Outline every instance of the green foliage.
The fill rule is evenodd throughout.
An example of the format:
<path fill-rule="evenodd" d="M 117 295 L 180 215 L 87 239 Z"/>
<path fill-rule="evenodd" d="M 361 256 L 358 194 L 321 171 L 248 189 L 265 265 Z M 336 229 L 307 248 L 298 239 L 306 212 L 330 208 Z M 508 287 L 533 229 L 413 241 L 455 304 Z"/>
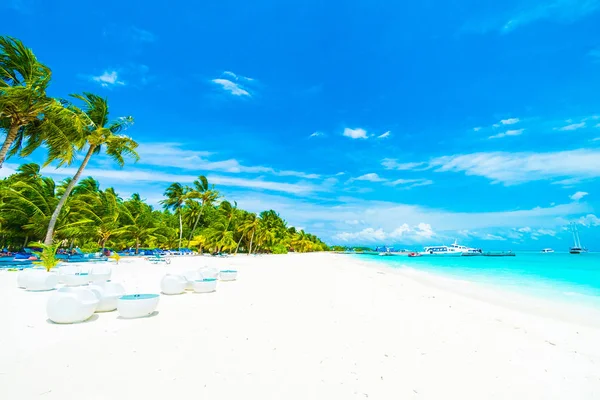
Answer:
<path fill-rule="evenodd" d="M 286 246 L 282 244 L 277 244 L 273 246 L 272 247 L 272 254 L 287 254 L 288 252 L 288 250 Z"/>
<path fill-rule="evenodd" d="M 36 252 L 34 253 L 40 257 L 40 261 L 35 261 L 34 264 L 42 266 L 49 272 L 53 268 L 57 267 L 60 262 L 60 260 L 56 257 L 56 253 L 60 245 L 59 243 L 54 243 L 50 245 L 46 245 L 42 243 L 34 243 L 30 245 L 33 247 L 38 247 L 42 248 L 42 252 Z"/>

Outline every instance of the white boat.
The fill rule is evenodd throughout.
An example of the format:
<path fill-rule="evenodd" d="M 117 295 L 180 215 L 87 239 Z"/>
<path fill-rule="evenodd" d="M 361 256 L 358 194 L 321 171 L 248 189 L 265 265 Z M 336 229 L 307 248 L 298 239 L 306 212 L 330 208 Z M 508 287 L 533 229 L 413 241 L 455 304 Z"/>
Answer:
<path fill-rule="evenodd" d="M 458 252 L 466 254 L 482 254 L 482 250 L 481 249 L 466 247 L 468 246 L 459 245 L 456 240 L 453 244 L 449 246 L 449 250 L 451 251 Z"/>
<path fill-rule="evenodd" d="M 541 252 L 542 253 L 554 253 L 554 250 L 550 248 L 544 248 L 546 249 L 542 249 Z"/>
<path fill-rule="evenodd" d="M 447 246 L 429 246 L 424 248 L 424 251 L 420 253 L 420 255 L 427 256 L 438 256 L 455 257 L 462 256 L 464 252 L 459 251 L 454 248 Z"/>
<path fill-rule="evenodd" d="M 574 245 L 574 246 L 570 248 L 570 254 L 580 254 L 588 251 L 587 250 L 586 248 L 582 247 L 578 231 L 576 224 L 572 222 L 571 225 L 571 230 L 573 235 Z"/>

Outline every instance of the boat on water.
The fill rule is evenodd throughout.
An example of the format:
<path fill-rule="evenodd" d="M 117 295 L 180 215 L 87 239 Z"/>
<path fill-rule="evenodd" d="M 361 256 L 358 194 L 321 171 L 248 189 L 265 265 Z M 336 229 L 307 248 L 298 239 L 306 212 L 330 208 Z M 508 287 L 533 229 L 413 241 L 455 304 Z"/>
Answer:
<path fill-rule="evenodd" d="M 483 253 L 481 249 L 477 248 L 473 248 L 461 245 L 458 244 L 456 240 L 455 241 L 452 245 L 449 246 L 449 247 L 451 251 L 460 252 L 464 254 L 462 255 L 480 255 Z"/>
<path fill-rule="evenodd" d="M 419 253 L 422 255 L 445 256 L 478 256 L 483 254 L 482 249 L 473 248 L 461 245 L 458 244 L 456 240 L 453 244 L 449 246 L 431 246 L 425 247 L 423 252 Z"/>
<path fill-rule="evenodd" d="M 575 246 L 571 247 L 569 253 L 572 254 L 579 254 L 587 252 L 586 248 L 582 247 L 580 239 L 578 230 L 576 224 L 572 222 L 570 225 L 572 234 L 573 235 L 574 245 Z"/>
<path fill-rule="evenodd" d="M 554 253 L 554 250 L 550 248 L 544 248 L 546 249 L 542 249 L 541 252 L 542 253 L 546 254 L 547 253 Z"/>
<path fill-rule="evenodd" d="M 463 256 L 462 252 L 448 246 L 429 246 L 424 248 L 424 252 L 418 253 L 423 256 L 434 256 L 455 257 Z"/>

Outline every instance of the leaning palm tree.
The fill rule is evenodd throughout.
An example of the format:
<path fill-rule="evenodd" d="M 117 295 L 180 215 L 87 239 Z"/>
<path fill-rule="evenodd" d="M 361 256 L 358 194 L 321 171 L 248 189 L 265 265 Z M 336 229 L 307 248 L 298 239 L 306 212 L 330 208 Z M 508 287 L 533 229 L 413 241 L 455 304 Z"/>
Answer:
<path fill-rule="evenodd" d="M 165 209 L 173 209 L 179 218 L 179 249 L 181 249 L 183 231 L 182 214 L 182 207 L 187 198 L 187 188 L 183 187 L 181 184 L 176 182 L 170 185 L 163 194 L 168 198 L 160 202 Z"/>
<path fill-rule="evenodd" d="M 46 89 L 51 79 L 51 70 L 46 66 L 38 61 L 32 50 L 24 46 L 22 42 L 12 37 L 0 36 L 0 119 L 7 132 L 6 137 L 0 149 L 0 169 L 10 148 L 23 132 L 23 128 L 39 118 L 53 101 L 46 96 Z"/>
<path fill-rule="evenodd" d="M 118 163 L 121 168 L 125 164 L 124 156 L 130 156 L 136 161 L 140 158 L 135 150 L 138 145 L 133 139 L 120 133 L 133 123 L 133 117 L 122 117 L 109 123 L 109 112 L 107 100 L 91 93 L 83 93 L 83 95 L 71 95 L 85 104 L 82 111 L 70 105 L 71 110 L 78 115 L 78 120 L 86 120 L 87 126 L 79 132 L 80 135 L 77 145 L 78 149 L 88 148 L 86 155 L 76 173 L 68 185 L 51 217 L 44 243 L 48 245 L 52 243 L 55 225 L 62 208 L 90 160 L 92 155 L 100 153 L 105 146 L 105 153 Z M 79 125 L 72 127 L 78 131 Z"/>
<path fill-rule="evenodd" d="M 219 197 L 219 193 L 214 189 L 214 185 L 210 186 L 206 177 L 202 175 L 198 179 L 193 182 L 194 188 L 189 192 L 188 197 L 191 199 L 199 199 L 201 203 L 201 207 L 200 212 L 197 217 L 195 221 L 189 236 L 188 241 L 188 247 L 191 240 L 199 222 L 203 214 L 205 207 L 213 204 L 217 201 Z"/>

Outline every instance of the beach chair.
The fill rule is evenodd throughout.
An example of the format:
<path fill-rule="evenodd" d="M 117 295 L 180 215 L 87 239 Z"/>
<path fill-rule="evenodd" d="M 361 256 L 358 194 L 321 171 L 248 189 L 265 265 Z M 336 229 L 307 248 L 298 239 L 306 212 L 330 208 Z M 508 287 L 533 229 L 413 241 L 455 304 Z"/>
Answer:
<path fill-rule="evenodd" d="M 97 308 L 99 301 L 94 292 L 86 288 L 70 287 L 66 287 L 57 290 L 48 300 L 47 305 L 47 313 L 48 319 L 55 323 L 64 324 L 68 324 L 80 322 L 87 320 L 93 315 Z"/>
<path fill-rule="evenodd" d="M 187 284 L 187 280 L 184 276 L 178 275 L 167 274 L 162 278 L 161 283 L 161 293 L 168 295 L 174 295 L 183 293 L 186 289 Z"/>

